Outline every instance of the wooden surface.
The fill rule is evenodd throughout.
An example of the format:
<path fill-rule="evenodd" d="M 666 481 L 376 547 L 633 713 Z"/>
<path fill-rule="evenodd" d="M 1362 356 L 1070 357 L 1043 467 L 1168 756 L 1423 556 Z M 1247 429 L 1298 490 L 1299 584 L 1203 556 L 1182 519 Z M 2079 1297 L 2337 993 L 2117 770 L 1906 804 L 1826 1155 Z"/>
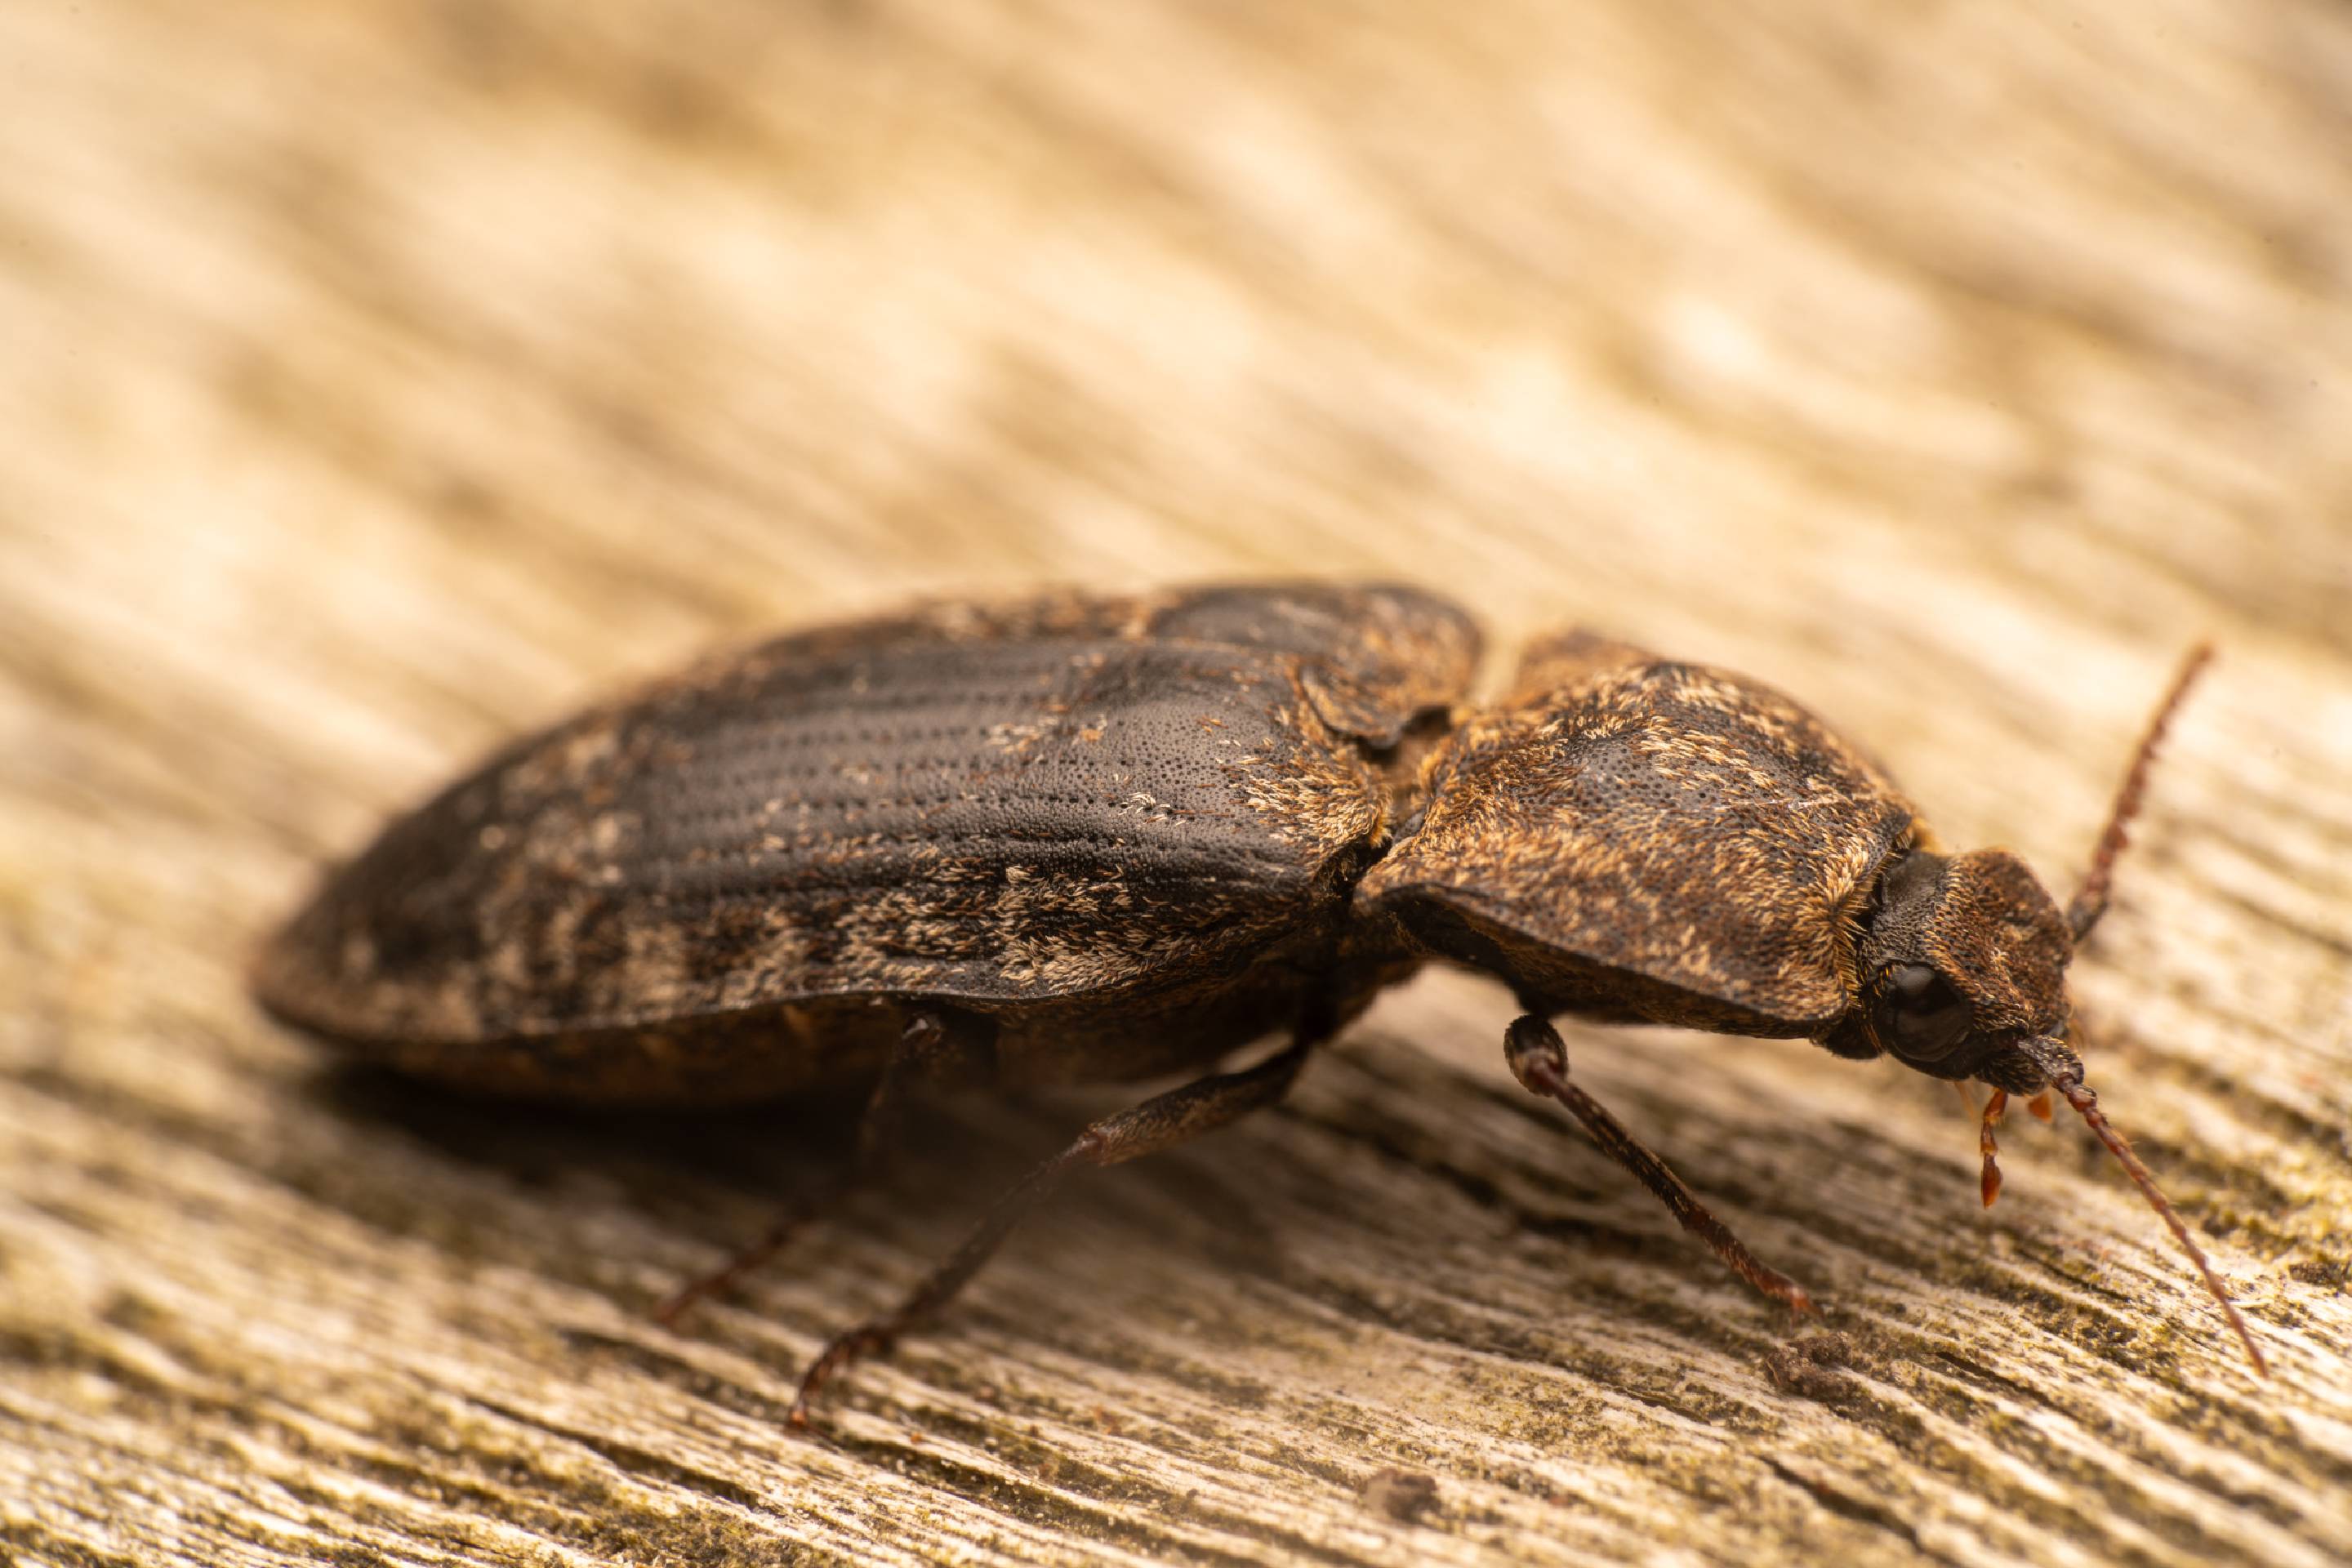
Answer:
<path fill-rule="evenodd" d="M 2352 11 L 2317 0 L 1944 7 L 1361 5 L 212 4 L 0 5 L 0 1548 L 17 1563 L 1774 1561 L 2325 1564 L 2352 1539 Z M 1438 974 L 1386 1001 L 1276 1115 L 1073 1190 L 936 1330 L 843 1384 L 807 1436 L 782 1422 L 794 1372 L 827 1331 L 902 1292 L 999 1183 L 1113 1097 L 940 1106 L 918 1169 L 676 1334 L 646 1313 L 840 1158 L 842 1103 L 701 1120 L 595 1119 L 482 1106 L 335 1071 L 247 1006 L 239 965 L 319 864 L 499 737 L 718 641 L 933 592 L 1293 572 L 1407 575 L 1481 606 L 1502 640 L 1575 619 L 1779 682 L 1885 757 L 1952 844 L 2008 843 L 2069 890 L 2145 706 L 2195 635 L 2224 657 L 2180 726 L 2078 993 L 2098 1026 L 2092 1079 L 2211 1246 L 2277 1363 L 2258 1385 L 2154 1221 L 2079 1129 L 2011 1122 L 2008 1195 L 1980 1214 L 1968 1117 L 1943 1085 L 1796 1044 L 1575 1030 L 1579 1075 L 1829 1311 L 1794 1331 L 1501 1069 L 1502 994 Z"/>

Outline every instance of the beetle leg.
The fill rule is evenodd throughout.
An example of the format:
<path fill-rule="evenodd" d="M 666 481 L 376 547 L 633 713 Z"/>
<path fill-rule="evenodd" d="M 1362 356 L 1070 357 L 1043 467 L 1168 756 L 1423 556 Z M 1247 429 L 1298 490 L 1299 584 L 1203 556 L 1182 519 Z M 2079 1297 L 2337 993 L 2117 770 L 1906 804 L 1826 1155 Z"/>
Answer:
<path fill-rule="evenodd" d="M 718 1268 L 685 1283 L 653 1309 L 654 1319 L 670 1327 L 692 1305 L 725 1291 L 777 1255 L 798 1232 L 817 1216 L 837 1205 L 850 1193 L 873 1182 L 888 1167 L 899 1145 L 909 1092 L 915 1082 L 942 1076 L 967 1056 L 967 1042 L 937 1013 L 918 1012 L 909 1018 L 868 1100 L 860 1121 L 856 1157 L 848 1173 L 826 1184 L 814 1194 L 787 1205 L 757 1239 L 737 1252 Z"/>
<path fill-rule="evenodd" d="M 1552 1025 L 1540 1016 L 1528 1015 L 1515 1020 L 1507 1033 L 1505 1055 L 1514 1075 L 1531 1092 L 1557 1099 L 1572 1113 L 1599 1145 L 1664 1203 L 1684 1228 L 1704 1240 L 1725 1264 L 1760 1292 L 1801 1313 L 1815 1310 L 1811 1299 L 1799 1284 L 1762 1263 L 1724 1226 L 1652 1151 L 1639 1142 L 1611 1113 L 1569 1079 L 1566 1046 Z"/>
<path fill-rule="evenodd" d="M 794 1426 L 805 1426 L 810 1400 L 827 1381 L 856 1359 L 886 1348 L 952 1300 L 1024 1216 L 1082 1165 L 1108 1166 L 1176 1146 L 1279 1100 L 1292 1085 L 1319 1034 L 1302 1034 L 1293 1045 L 1247 1070 L 1204 1078 L 1090 1124 L 1067 1147 L 1034 1168 L 1000 1199 L 959 1248 L 929 1274 L 898 1307 L 835 1335 L 806 1370 L 789 1416 Z"/>

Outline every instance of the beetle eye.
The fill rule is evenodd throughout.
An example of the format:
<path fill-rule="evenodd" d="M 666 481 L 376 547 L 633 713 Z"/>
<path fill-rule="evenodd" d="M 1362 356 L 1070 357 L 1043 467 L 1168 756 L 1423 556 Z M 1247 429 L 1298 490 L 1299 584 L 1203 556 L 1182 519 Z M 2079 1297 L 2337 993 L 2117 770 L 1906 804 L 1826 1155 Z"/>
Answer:
<path fill-rule="evenodd" d="M 1969 1036 L 1974 1019 L 1971 1005 L 1931 966 L 1916 963 L 1897 963 L 1882 972 L 1881 984 L 1873 1004 L 1875 1022 L 1881 1037 L 1899 1057 L 1933 1061 L 1948 1054 Z"/>

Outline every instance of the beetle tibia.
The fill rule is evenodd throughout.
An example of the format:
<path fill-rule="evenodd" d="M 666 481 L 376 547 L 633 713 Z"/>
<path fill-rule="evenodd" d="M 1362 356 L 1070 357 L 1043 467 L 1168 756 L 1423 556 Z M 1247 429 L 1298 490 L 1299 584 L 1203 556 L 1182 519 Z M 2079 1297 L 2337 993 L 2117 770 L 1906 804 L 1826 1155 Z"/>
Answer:
<path fill-rule="evenodd" d="M 1506 1057 L 1513 1074 L 1531 1092 L 1558 1100 L 1573 1114 L 1601 1149 L 1647 1187 L 1672 1213 L 1684 1228 L 1705 1241 L 1724 1263 L 1761 1293 L 1802 1314 L 1816 1310 L 1811 1298 L 1799 1284 L 1760 1262 L 1696 1196 L 1654 1152 L 1640 1142 L 1608 1111 L 1568 1077 L 1566 1046 L 1551 1024 L 1537 1015 L 1517 1018 L 1506 1035 Z"/>

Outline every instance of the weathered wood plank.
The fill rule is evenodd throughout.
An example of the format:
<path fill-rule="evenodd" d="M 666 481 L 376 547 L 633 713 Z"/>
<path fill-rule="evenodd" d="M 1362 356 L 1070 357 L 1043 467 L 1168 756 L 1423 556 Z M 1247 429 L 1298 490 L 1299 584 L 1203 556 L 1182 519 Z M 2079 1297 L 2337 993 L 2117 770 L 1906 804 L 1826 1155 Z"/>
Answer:
<path fill-rule="evenodd" d="M 2316 0 L 1873 14 L 1844 7 L 1363 7 L 395 5 L 0 7 L 11 106 L 0 210 L 0 1546 L 24 1563 L 1374 1562 L 1774 1561 L 2326 1564 L 2352 1540 L 2352 17 Z M 1287 571 L 1414 576 L 1488 611 L 1501 640 L 1576 619 L 1779 681 L 1884 755 L 1953 843 L 2008 842 L 2067 886 L 2147 704 L 2192 636 L 2222 644 L 2214 680 L 2183 718 L 2079 990 L 2100 1031 L 2094 1081 L 2213 1247 L 2279 1365 L 2257 1385 L 2148 1215 L 2078 1130 L 2011 1121 L 2003 1204 L 1976 1211 L 1972 1129 L 1940 1087 L 1797 1045 L 1576 1031 L 1579 1074 L 1831 1312 L 1792 1333 L 1500 1068 L 1506 997 L 1439 974 L 1385 1002 L 1277 1115 L 1072 1191 L 934 1331 L 842 1384 L 813 1436 L 782 1424 L 795 1370 L 829 1330 L 903 1291 L 997 1184 L 1108 1098 L 940 1107 L 929 1162 L 679 1334 L 644 1314 L 840 1155 L 840 1104 L 691 1121 L 520 1113 L 336 1072 L 249 1011 L 238 968 L 314 866 L 500 735 L 715 641 L 931 592 Z"/>

